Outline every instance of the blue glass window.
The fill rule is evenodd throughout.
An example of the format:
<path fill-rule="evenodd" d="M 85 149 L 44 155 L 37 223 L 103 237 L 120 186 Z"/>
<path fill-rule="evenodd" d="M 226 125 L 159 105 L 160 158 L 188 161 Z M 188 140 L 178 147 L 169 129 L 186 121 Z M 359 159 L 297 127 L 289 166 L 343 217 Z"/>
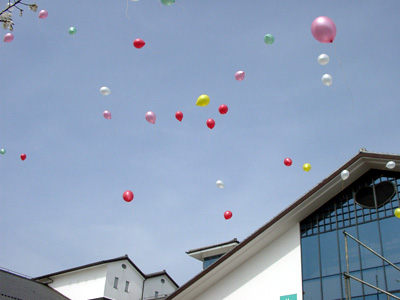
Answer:
<path fill-rule="evenodd" d="M 321 279 L 319 278 L 316 279 L 303 281 L 303 300 L 310 300 L 321 299 L 322 296 L 321 291 Z"/>
<path fill-rule="evenodd" d="M 223 254 L 219 254 L 221 255 L 217 255 L 204 258 L 203 265 L 203 269 L 207 268 L 209 266 L 219 259 Z"/>
<path fill-rule="evenodd" d="M 337 233 L 336 231 L 332 231 L 327 233 L 320 236 L 320 244 L 321 264 L 321 268 L 322 276 L 332 275 L 340 273 L 340 267 L 338 244 Z M 313 258 L 318 257 L 318 254 Z"/>
<path fill-rule="evenodd" d="M 302 248 L 306 250 L 302 252 L 303 270 L 303 279 L 309 279 L 313 278 L 320 277 L 320 269 L 318 255 L 319 257 L 318 242 L 318 236 L 314 235 L 301 240 Z"/>
<path fill-rule="evenodd" d="M 359 237 L 357 238 L 370 248 L 382 256 L 382 253 L 380 243 L 380 239 L 377 225 L 374 221 L 373 223 L 369 223 L 363 224 L 358 227 Z M 364 269 L 378 266 L 382 266 L 382 260 L 364 247 L 360 247 L 361 261 L 362 266 Z"/>
<path fill-rule="evenodd" d="M 400 237 L 399 233 L 400 225 L 399 219 L 395 218 L 386 218 L 388 219 L 381 220 L 380 223 L 381 230 L 382 242 L 384 246 L 384 257 L 390 261 L 394 263 L 395 262 L 400 262 Z M 400 290 L 400 283 L 399 288 Z M 400 279 L 400 273 L 399 276 Z"/>

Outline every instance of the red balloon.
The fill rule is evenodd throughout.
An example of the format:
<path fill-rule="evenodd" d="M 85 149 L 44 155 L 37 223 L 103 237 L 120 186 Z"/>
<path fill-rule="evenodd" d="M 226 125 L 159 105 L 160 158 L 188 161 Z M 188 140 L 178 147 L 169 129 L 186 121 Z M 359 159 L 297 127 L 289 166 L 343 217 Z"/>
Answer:
<path fill-rule="evenodd" d="M 183 117 L 183 113 L 181 111 L 177 111 L 175 115 L 176 119 L 180 121 L 182 121 Z"/>
<path fill-rule="evenodd" d="M 20 157 L 23 162 L 26 158 L 26 154 L 21 154 L 21 156 Z"/>
<path fill-rule="evenodd" d="M 143 47 L 145 44 L 145 42 L 141 39 L 135 39 L 133 43 L 133 45 L 134 47 L 139 49 Z"/>
<path fill-rule="evenodd" d="M 222 114 L 226 114 L 228 111 L 228 107 L 225 105 L 223 104 L 219 106 L 219 112 Z"/>
<path fill-rule="evenodd" d="M 232 216 L 232 212 L 228 210 L 228 212 L 227 210 L 224 214 L 224 218 L 227 220 L 231 218 Z"/>
<path fill-rule="evenodd" d="M 284 160 L 284 164 L 287 166 L 291 166 L 292 164 L 292 160 L 289 158 L 285 158 Z"/>
<path fill-rule="evenodd" d="M 134 196 L 135 195 L 131 192 L 133 191 L 128 190 L 124 192 L 123 195 L 123 199 L 127 202 L 129 202 L 133 200 Z"/>
<path fill-rule="evenodd" d="M 207 126 L 211 129 L 213 129 L 215 125 L 215 121 L 214 120 L 210 118 L 210 120 L 209 118 L 206 122 Z"/>

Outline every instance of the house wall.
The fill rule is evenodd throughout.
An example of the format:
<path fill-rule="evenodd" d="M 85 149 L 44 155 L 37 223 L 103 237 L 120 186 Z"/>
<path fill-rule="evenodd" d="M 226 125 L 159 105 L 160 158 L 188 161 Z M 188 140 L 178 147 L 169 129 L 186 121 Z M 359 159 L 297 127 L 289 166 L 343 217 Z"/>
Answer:
<path fill-rule="evenodd" d="M 53 282 L 48 285 L 53 288 L 59 292 L 72 300 L 84 300 L 96 298 L 103 297 L 104 291 L 104 287 L 106 280 L 106 266 L 105 265 L 101 266 L 97 266 L 68 273 L 52 277 Z"/>
<path fill-rule="evenodd" d="M 120 300 L 137 300 L 141 299 L 142 295 L 143 283 L 144 279 L 140 273 L 127 261 L 118 261 L 107 264 L 107 278 L 105 284 L 104 293 L 104 297 Z M 118 277 L 118 285 L 116 290 L 114 287 L 114 281 L 115 277 Z M 129 281 L 129 291 L 125 293 L 125 287 L 126 281 Z M 126 267 L 125 270 L 122 266 L 123 263 Z"/>
<path fill-rule="evenodd" d="M 167 276 L 162 275 L 160 276 L 150 278 L 145 281 L 144 294 L 144 298 L 154 297 L 155 293 L 155 291 L 158 291 L 159 296 L 167 294 L 168 295 L 175 291 L 177 289 L 175 285 L 169 280 Z M 164 283 L 161 282 L 162 279 L 164 279 Z"/>
<path fill-rule="evenodd" d="M 250 299 L 254 300 L 263 299 L 280 300 L 281 296 L 297 294 L 297 300 L 302 300 L 301 254 L 299 224 L 297 224 L 271 243 L 228 275 L 219 281 L 194 299 L 197 300 L 237 300 Z"/>

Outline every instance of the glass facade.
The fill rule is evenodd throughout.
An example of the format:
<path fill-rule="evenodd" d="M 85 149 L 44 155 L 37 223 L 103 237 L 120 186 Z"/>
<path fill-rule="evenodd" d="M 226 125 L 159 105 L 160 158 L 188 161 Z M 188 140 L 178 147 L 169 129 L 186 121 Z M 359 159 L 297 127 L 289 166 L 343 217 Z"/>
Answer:
<path fill-rule="evenodd" d="M 364 175 L 300 223 L 301 233 L 301 242 L 303 289 L 303 300 L 325 300 L 346 299 L 345 282 L 343 272 L 347 272 L 344 230 L 348 233 L 393 263 L 400 267 L 400 220 L 394 216 L 394 210 L 399 207 L 400 174 L 396 172 L 371 170 Z M 349 269 L 350 275 L 354 276 L 395 295 L 400 297 L 400 272 L 350 238 L 347 237 Z M 351 299 L 386 299 L 394 299 L 350 278 L 350 289 Z M 395 191 L 394 195 L 390 193 L 388 199 L 382 199 L 381 195 L 386 195 L 379 190 L 386 181 L 392 182 Z M 376 208 L 368 208 L 357 203 L 361 203 L 361 193 L 356 193 L 362 188 L 364 197 L 370 197 L 374 203 L 382 203 Z M 365 196 L 365 187 L 370 187 L 370 194 Z"/>

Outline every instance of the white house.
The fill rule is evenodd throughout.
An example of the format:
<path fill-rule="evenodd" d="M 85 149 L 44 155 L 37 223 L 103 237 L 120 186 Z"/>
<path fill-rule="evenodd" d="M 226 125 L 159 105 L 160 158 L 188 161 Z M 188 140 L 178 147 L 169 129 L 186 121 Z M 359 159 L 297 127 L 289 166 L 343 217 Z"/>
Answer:
<path fill-rule="evenodd" d="M 164 299 L 178 288 L 178 286 L 165 270 L 163 271 L 151 274 L 145 274 L 130 260 L 128 256 L 123 256 L 117 258 L 101 261 L 78 267 L 34 278 L 38 282 L 46 284 L 72 300 L 109 300 L 141 300 L 147 299 L 158 300 Z"/>
<path fill-rule="evenodd" d="M 359 153 L 338 169 L 314 188 L 209 266 L 169 296 L 166 300 L 241 300 L 245 299 L 258 300 L 291 300 L 376 299 L 388 299 L 386 292 L 400 299 L 400 219 L 395 217 L 394 211 L 399 208 L 400 166 L 400 155 L 385 154 L 368 152 L 362 149 Z M 375 254 L 384 256 L 389 262 L 383 260 Z M 375 252 L 368 251 L 360 242 Z M 351 175 L 342 177 L 342 171 Z"/>

